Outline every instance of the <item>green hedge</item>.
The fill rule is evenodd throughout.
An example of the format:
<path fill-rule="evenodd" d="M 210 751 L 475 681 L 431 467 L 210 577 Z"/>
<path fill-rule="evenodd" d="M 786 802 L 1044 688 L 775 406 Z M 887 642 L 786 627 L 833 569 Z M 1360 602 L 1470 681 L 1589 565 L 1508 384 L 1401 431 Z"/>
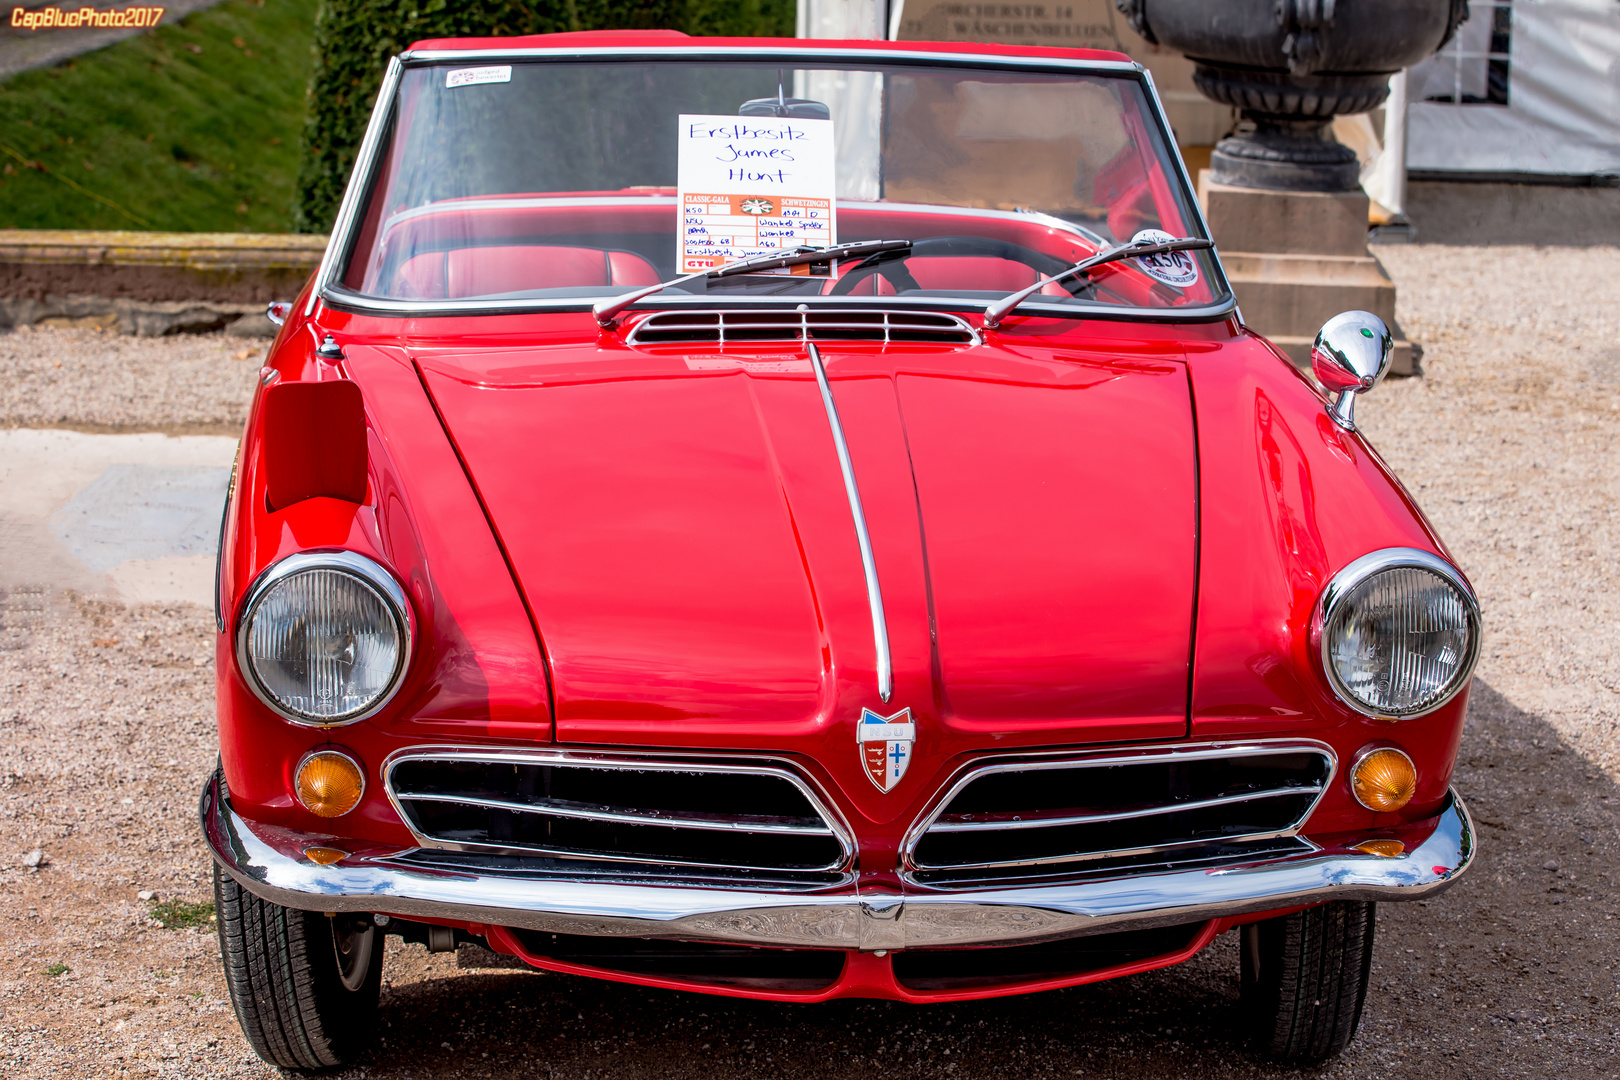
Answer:
<path fill-rule="evenodd" d="M 174 21 L 51 67 L 23 72 L 0 82 L 0 228 L 282 232 L 288 229 L 296 208 L 300 137 L 305 117 L 316 0 L 227 0 Z"/>
<path fill-rule="evenodd" d="M 678 29 L 694 35 L 743 36 L 793 36 L 795 0 L 448 0 L 323 0 L 316 20 L 313 70 L 299 177 L 297 225 L 299 231 L 320 232 L 329 230 L 347 181 L 388 60 L 418 39 L 528 34 L 593 29 Z"/>

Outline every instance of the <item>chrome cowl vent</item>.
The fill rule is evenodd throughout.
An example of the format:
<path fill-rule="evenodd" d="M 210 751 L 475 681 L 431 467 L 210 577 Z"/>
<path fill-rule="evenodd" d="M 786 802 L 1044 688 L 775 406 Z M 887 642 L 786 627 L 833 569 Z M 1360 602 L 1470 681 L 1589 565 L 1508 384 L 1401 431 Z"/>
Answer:
<path fill-rule="evenodd" d="M 978 333 L 963 319 L 947 313 L 908 311 L 816 309 L 799 311 L 755 310 L 677 311 L 656 313 L 636 323 L 627 338 L 631 345 L 643 346 L 663 344 L 765 342 L 822 342 L 855 341 L 888 344 L 929 344 L 947 346 L 971 346 L 979 343 Z"/>
<path fill-rule="evenodd" d="M 1448 702 L 1466 683 L 1478 654 L 1480 642 L 1479 608 L 1470 588 L 1455 569 L 1433 555 L 1414 549 L 1392 549 L 1367 555 L 1346 567 L 1324 591 L 1315 626 L 1324 671 L 1337 694 L 1356 711 L 1379 718 L 1402 719 L 1428 713 Z"/>
<path fill-rule="evenodd" d="M 295 554 L 272 567 L 257 581 L 244 607 L 237 631 L 238 660 L 255 695 L 280 714 L 297 722 L 324 725 L 352 722 L 377 711 L 398 687 L 409 651 L 409 629 L 402 590 L 379 565 L 352 552 Z"/>

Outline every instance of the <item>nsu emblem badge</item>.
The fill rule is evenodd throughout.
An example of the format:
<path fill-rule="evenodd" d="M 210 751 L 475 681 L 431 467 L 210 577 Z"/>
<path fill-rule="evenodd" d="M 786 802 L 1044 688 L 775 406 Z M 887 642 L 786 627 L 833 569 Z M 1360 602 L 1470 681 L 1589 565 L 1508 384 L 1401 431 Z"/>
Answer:
<path fill-rule="evenodd" d="M 890 716 L 884 717 L 867 708 L 863 708 L 857 728 L 857 737 L 863 764 L 868 776 L 881 791 L 888 792 L 903 778 L 909 766 L 912 748 L 915 741 L 915 727 L 908 707 Z"/>

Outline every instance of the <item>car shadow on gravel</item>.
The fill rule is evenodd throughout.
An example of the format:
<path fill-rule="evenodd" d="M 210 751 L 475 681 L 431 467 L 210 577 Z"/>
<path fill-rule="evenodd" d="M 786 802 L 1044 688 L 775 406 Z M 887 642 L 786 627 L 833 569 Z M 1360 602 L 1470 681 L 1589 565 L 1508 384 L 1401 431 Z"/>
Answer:
<path fill-rule="evenodd" d="M 860 1001 L 785 1006 L 516 971 L 487 971 L 392 985 L 384 994 L 385 1029 L 365 1075 L 660 1078 L 867 1077 L 1093 1076 L 1130 1078 L 1275 1076 L 1472 1078 L 1534 1076 L 1575 1080 L 1620 1075 L 1614 882 L 1620 873 L 1620 789 L 1561 741 L 1550 725 L 1476 683 L 1456 779 L 1479 825 L 1483 849 L 1473 871 L 1453 889 L 1432 901 L 1382 906 L 1371 986 L 1360 1035 L 1343 1057 L 1316 1069 L 1297 1070 L 1264 1063 L 1245 1050 L 1239 1032 L 1236 935 L 1227 934 L 1192 962 L 1163 971 L 1045 994 L 936 1006 Z"/>

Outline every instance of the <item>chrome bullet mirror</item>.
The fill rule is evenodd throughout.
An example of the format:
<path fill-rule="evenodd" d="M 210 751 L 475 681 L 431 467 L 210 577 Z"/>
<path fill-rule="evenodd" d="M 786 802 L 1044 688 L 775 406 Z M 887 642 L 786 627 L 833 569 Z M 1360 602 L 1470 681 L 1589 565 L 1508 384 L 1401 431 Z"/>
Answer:
<path fill-rule="evenodd" d="M 1342 313 L 1325 323 L 1315 339 L 1311 355 L 1313 375 L 1329 393 L 1337 395 L 1327 411 L 1333 420 L 1347 430 L 1356 430 L 1353 415 L 1355 396 L 1372 388 L 1384 377 L 1390 366 L 1393 341 L 1385 322 L 1370 312 L 1356 310 Z"/>

